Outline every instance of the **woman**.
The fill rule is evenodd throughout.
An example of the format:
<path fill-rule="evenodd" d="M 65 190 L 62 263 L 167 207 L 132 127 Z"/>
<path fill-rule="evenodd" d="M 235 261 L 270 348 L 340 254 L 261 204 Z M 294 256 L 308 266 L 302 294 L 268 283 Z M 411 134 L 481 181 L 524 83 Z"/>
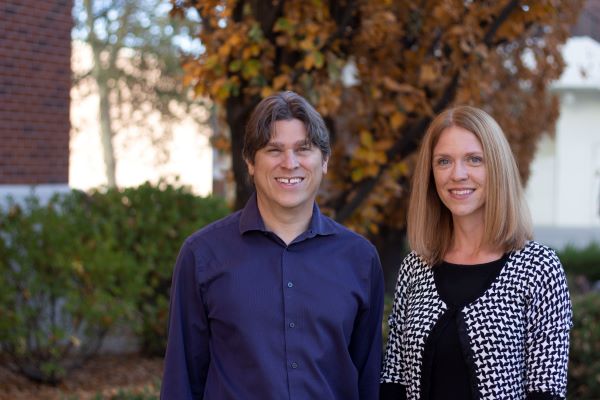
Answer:
<path fill-rule="evenodd" d="M 565 397 L 571 307 L 564 271 L 553 250 L 531 240 L 531 223 L 515 161 L 504 134 L 494 119 L 482 110 L 467 105 L 445 110 L 431 124 L 423 140 L 414 174 L 408 217 L 408 237 L 412 252 L 404 259 L 400 268 L 393 309 L 389 319 L 390 332 L 382 374 L 381 399 L 557 399 Z"/>

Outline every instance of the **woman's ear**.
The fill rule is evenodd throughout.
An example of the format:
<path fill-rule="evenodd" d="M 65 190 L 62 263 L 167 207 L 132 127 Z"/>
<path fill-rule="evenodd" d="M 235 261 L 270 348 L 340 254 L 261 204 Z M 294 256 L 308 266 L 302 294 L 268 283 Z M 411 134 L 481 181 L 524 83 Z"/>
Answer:
<path fill-rule="evenodd" d="M 250 161 L 248 159 L 244 159 L 245 162 L 247 166 L 248 170 L 248 174 L 251 176 L 253 176 L 254 172 L 254 164 Z"/>

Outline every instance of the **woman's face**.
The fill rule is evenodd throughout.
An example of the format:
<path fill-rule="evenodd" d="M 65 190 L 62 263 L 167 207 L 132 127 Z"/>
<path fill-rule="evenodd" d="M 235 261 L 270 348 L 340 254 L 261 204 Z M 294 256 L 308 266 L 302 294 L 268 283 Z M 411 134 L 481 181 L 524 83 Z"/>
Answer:
<path fill-rule="evenodd" d="M 459 220 L 470 220 L 483 224 L 485 199 L 486 169 L 482 146 L 480 141 L 472 132 L 457 126 L 452 126 L 442 131 L 433 150 L 432 159 L 432 167 L 437 193 L 443 203 L 451 212 L 455 223 Z"/>

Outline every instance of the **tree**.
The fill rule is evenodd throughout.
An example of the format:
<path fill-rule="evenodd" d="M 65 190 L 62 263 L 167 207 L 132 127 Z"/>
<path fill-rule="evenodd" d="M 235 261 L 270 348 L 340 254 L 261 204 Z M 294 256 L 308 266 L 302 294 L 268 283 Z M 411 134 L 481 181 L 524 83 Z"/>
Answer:
<path fill-rule="evenodd" d="M 99 117 L 101 140 L 108 186 L 116 187 L 116 159 L 112 141 L 116 133 L 128 127 L 135 126 L 141 127 L 156 146 L 170 139 L 156 129 L 156 123 L 149 116 L 153 113 L 158 113 L 161 125 L 168 127 L 183 114 L 194 115 L 199 113 L 189 113 L 191 107 L 199 104 L 181 84 L 183 72 L 181 67 L 182 45 L 192 45 L 192 21 L 173 21 L 168 17 L 169 3 L 165 0 L 75 0 L 74 10 L 75 26 L 72 38 L 85 42 L 91 50 L 92 63 L 90 69 L 74 76 L 74 86 L 83 92 L 91 85 L 97 90 L 99 101 Z"/>
<path fill-rule="evenodd" d="M 336 219 L 356 230 L 374 235 L 385 259 L 386 249 L 399 249 L 395 234 L 403 229 L 414 153 L 433 115 L 451 104 L 464 103 L 480 106 L 492 114 L 504 128 L 517 159 L 523 180 L 527 179 L 536 143 L 542 134 L 552 133 L 558 113 L 558 101 L 548 90 L 549 83 L 560 76 L 563 66 L 559 47 L 565 41 L 582 5 L 582 1 L 539 0 L 535 1 L 513 0 L 476 1 L 468 0 L 421 1 L 395 0 L 230 1 L 208 0 L 202 1 L 187 0 L 174 2 L 173 15 L 191 9 L 197 9 L 201 27 L 199 37 L 206 51 L 185 66 L 187 79 L 194 85 L 197 93 L 208 96 L 223 107 L 224 118 L 228 126 L 237 192 L 236 206 L 241 207 L 249 194 L 241 152 L 244 123 L 252 109 L 264 96 L 281 89 L 295 90 L 309 99 L 326 118 L 333 138 L 333 154 L 321 201 L 322 207 Z M 353 68 L 358 84 L 351 84 L 345 78 Z"/>

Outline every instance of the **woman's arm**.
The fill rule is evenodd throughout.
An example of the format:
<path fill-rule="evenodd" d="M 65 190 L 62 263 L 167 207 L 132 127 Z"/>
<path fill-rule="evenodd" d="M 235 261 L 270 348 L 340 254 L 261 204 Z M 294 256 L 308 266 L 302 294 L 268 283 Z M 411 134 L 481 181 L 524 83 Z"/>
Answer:
<path fill-rule="evenodd" d="M 534 256 L 533 263 L 537 264 L 532 270 L 531 299 L 527 312 L 528 325 L 526 343 L 526 386 L 528 394 L 527 398 L 531 400 L 552 399 L 563 399 L 566 394 L 567 368 L 569 344 L 569 331 L 572 325 L 572 313 L 570 299 L 564 271 L 560 262 L 554 251 L 544 247 Z"/>

